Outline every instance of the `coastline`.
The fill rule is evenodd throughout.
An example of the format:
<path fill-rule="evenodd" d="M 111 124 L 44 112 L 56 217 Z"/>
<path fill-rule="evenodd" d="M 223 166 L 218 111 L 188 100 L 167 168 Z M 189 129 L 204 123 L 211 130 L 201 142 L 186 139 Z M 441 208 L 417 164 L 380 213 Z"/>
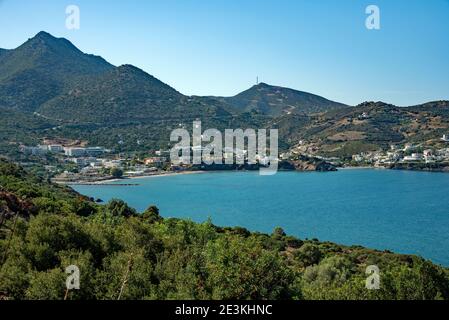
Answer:
<path fill-rule="evenodd" d="M 383 167 L 367 166 L 346 166 L 344 167 L 337 167 L 338 170 L 348 170 L 365 169 L 387 169 Z"/>
<path fill-rule="evenodd" d="M 135 176 L 124 176 L 123 178 L 119 178 L 107 179 L 95 181 L 85 181 L 81 180 L 70 182 L 58 181 L 54 181 L 55 183 L 69 186 L 74 185 L 100 185 L 123 186 L 133 186 L 140 185 L 137 183 L 127 183 L 126 181 L 157 177 L 182 175 L 197 174 L 211 173 L 218 172 L 226 172 L 243 171 L 241 170 L 206 170 L 208 171 L 200 170 L 185 170 L 187 171 L 173 172 L 159 172 L 154 174 L 150 174 Z M 343 167 L 337 167 L 338 170 L 402 170 L 406 171 L 427 172 L 435 172 L 446 173 L 449 171 L 427 170 L 415 168 L 390 168 L 378 166 L 345 166 Z M 292 170 L 298 172 L 314 172 L 310 171 Z M 285 170 L 279 170 L 279 172 L 283 172 Z"/>
<path fill-rule="evenodd" d="M 129 180 L 139 179 L 168 176 L 186 175 L 195 174 L 218 173 L 222 173 L 227 172 L 225 173 L 236 172 L 252 172 L 255 170 L 185 170 L 187 171 L 173 172 L 160 172 L 156 174 L 152 174 L 136 176 L 128 176 L 121 178 L 110 179 L 97 181 L 93 182 L 85 182 L 81 181 L 72 183 L 67 183 L 67 185 L 106 185 L 110 184 L 119 186 L 134 185 L 139 185 L 137 184 L 125 184 L 127 183 L 119 184 L 121 183 L 114 184 L 117 182 Z M 300 173 L 313 172 L 319 172 L 317 171 L 295 170 L 278 170 L 278 172 L 296 172 Z M 360 167 L 354 167 L 353 169 L 362 168 Z M 365 167 L 368 168 L 375 168 L 373 167 Z"/>
<path fill-rule="evenodd" d="M 136 176 L 126 176 L 122 178 L 107 179 L 103 180 L 95 181 L 85 181 L 79 180 L 79 181 L 63 183 L 64 182 L 58 182 L 66 185 L 100 185 L 123 186 L 134 186 L 139 184 L 133 183 L 126 183 L 126 181 L 133 180 L 148 178 L 170 176 L 184 175 L 195 174 L 216 173 L 227 172 L 234 172 L 237 170 L 207 170 L 209 171 L 196 170 L 192 171 L 188 170 L 187 171 L 173 172 L 160 172 L 155 174 L 151 174 Z M 338 170 L 345 170 L 368 169 L 387 169 L 385 168 L 380 168 L 372 166 L 368 166 L 358 167 L 338 167 Z M 312 171 L 296 171 L 301 173 L 308 172 L 314 172 Z M 279 172 L 284 172 L 284 170 L 279 170 Z M 294 172 L 295 170 L 291 170 Z M 124 183 L 117 183 L 122 182 Z"/>
<path fill-rule="evenodd" d="M 162 172 L 154 174 L 143 175 L 137 176 L 126 176 L 122 178 L 106 179 L 107 180 L 92 181 L 90 182 L 81 180 L 72 182 L 62 183 L 60 184 L 71 185 L 101 185 L 124 186 L 134 186 L 139 184 L 129 183 L 124 183 L 130 180 L 156 177 L 171 176 L 181 175 L 194 174 L 206 173 L 208 171 L 183 171 L 181 172 L 168 172 L 166 173 Z M 116 183 L 118 182 L 125 182 L 123 183 Z"/>

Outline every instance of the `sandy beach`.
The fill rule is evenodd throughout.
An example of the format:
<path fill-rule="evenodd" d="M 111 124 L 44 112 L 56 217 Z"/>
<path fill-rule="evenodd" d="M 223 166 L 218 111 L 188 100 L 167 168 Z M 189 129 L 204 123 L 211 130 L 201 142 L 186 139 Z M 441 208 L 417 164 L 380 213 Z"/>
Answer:
<path fill-rule="evenodd" d="M 182 175 L 193 174 L 199 174 L 208 172 L 206 171 L 183 171 L 181 172 L 160 172 L 155 174 L 151 174 L 138 176 L 126 176 L 122 178 L 109 179 L 105 180 L 95 181 L 90 182 L 84 181 L 80 181 L 65 183 L 68 185 L 105 185 L 109 184 L 118 185 L 136 185 L 138 184 L 127 183 L 127 181 L 137 179 L 168 176 Z M 122 184 L 115 182 L 123 182 Z"/>

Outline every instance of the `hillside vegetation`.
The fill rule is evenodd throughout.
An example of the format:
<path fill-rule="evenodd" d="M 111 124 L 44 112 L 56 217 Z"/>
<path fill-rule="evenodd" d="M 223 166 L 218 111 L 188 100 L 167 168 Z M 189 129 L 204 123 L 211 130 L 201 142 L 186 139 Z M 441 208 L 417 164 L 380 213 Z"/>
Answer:
<path fill-rule="evenodd" d="M 67 188 L 54 185 L 25 171 L 18 166 L 2 160 L 0 164 L 0 299 L 150 299 L 449 299 L 449 270 L 418 257 L 376 251 L 359 247 L 348 247 L 316 240 L 302 240 L 288 236 L 279 227 L 270 235 L 249 232 L 242 228 L 226 228 L 214 226 L 210 220 L 200 224 L 186 220 L 162 218 L 156 206 L 151 206 L 140 215 L 121 200 L 113 200 L 105 205 L 99 205 Z M 81 272 L 80 290 L 65 292 L 66 277 L 65 268 L 70 265 L 77 265 Z M 380 290 L 369 290 L 364 287 L 368 276 L 365 272 L 368 265 L 377 265 L 380 269 Z"/>
<path fill-rule="evenodd" d="M 422 143 L 429 145 L 439 144 L 442 136 L 449 131 L 449 101 L 435 101 L 422 105 L 410 107 L 399 107 L 381 102 L 366 102 L 354 107 L 349 107 L 309 116 L 298 131 L 293 130 L 289 138 L 293 141 L 304 141 L 317 147 L 322 154 L 330 156 L 350 157 L 354 154 L 367 151 L 386 150 L 391 144 Z M 289 123 L 289 117 L 284 117 L 280 123 Z"/>

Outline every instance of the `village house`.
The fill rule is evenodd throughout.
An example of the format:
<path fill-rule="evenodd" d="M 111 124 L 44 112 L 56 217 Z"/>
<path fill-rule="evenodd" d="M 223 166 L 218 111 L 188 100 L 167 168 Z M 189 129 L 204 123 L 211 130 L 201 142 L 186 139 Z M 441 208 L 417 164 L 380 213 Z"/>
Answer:
<path fill-rule="evenodd" d="M 145 165 L 158 165 L 162 164 L 167 161 L 167 158 L 165 157 L 151 157 L 144 159 L 144 161 Z"/>
<path fill-rule="evenodd" d="M 408 162 L 422 161 L 423 159 L 423 155 L 418 153 L 413 153 L 409 156 L 405 156 L 403 159 L 403 161 Z"/>
<path fill-rule="evenodd" d="M 449 142 L 449 135 L 448 134 L 444 134 L 441 140 L 445 142 Z"/>
<path fill-rule="evenodd" d="M 86 154 L 86 150 L 85 148 L 75 147 L 65 147 L 64 150 L 66 156 L 73 157 L 80 157 L 85 155 Z"/>
<path fill-rule="evenodd" d="M 45 154 L 49 151 L 38 146 L 36 147 L 20 146 L 19 150 L 24 153 L 38 156 L 44 155 Z"/>
<path fill-rule="evenodd" d="M 49 152 L 56 153 L 60 153 L 64 152 L 64 147 L 61 145 L 54 144 L 50 145 L 46 145 Z"/>

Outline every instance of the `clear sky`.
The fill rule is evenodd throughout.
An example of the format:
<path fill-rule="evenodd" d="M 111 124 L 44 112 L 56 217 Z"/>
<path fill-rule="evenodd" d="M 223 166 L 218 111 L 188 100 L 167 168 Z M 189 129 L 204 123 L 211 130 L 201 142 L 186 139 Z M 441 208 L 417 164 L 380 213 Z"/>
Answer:
<path fill-rule="evenodd" d="M 449 99 L 449 0 L 266 0 L 68 0 L 0 0 L 0 48 L 15 48 L 42 29 L 58 37 L 66 37 L 84 52 L 100 55 L 115 65 L 128 63 L 140 67 L 185 94 L 231 96 L 255 84 L 257 75 L 264 82 L 310 92 L 347 104 L 356 104 L 368 100 L 380 100 L 400 105 L 410 105 L 438 99 Z M 78 5 L 81 12 L 81 30 L 68 30 L 65 26 L 65 7 L 72 4 Z M 381 30 L 368 30 L 365 26 L 365 8 L 372 3 L 380 8 Z"/>

